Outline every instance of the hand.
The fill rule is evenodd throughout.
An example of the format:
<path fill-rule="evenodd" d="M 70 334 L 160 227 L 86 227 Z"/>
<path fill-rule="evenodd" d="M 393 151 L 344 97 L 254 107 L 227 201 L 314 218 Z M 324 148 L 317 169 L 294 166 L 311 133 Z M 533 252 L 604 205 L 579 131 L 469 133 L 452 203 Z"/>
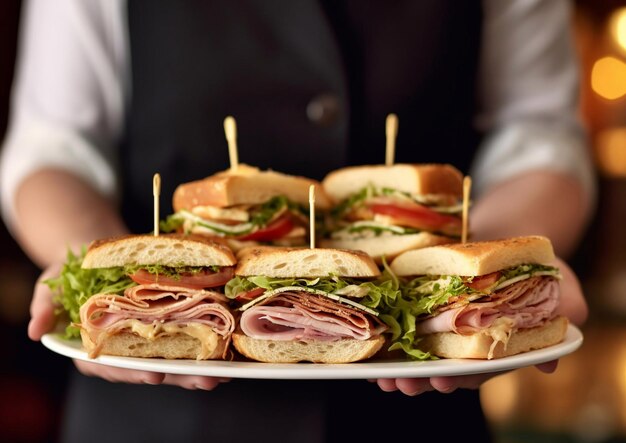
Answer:
<path fill-rule="evenodd" d="M 442 377 L 420 378 L 408 378 L 386 379 L 370 380 L 371 382 L 375 381 L 382 390 L 386 392 L 400 391 L 406 395 L 415 396 L 430 391 L 438 391 L 441 393 L 451 393 L 460 388 L 473 389 L 478 389 L 485 382 L 494 377 L 506 373 L 504 372 L 498 372 L 494 373 L 489 373 L 461 376 Z M 559 360 L 548 362 L 535 366 L 541 371 L 545 373 L 551 373 L 555 371 Z"/>
<path fill-rule="evenodd" d="M 560 284 L 561 290 L 561 297 L 559 306 L 557 309 L 557 313 L 566 317 L 574 324 L 580 326 L 585 322 L 588 316 L 588 307 L 581 286 L 579 279 L 567 263 L 561 259 L 557 257 L 554 265 L 559 268 L 562 276 L 563 277 Z"/>
<path fill-rule="evenodd" d="M 211 390 L 221 383 L 231 379 L 199 376 L 193 376 L 169 374 L 118 368 L 91 362 L 74 360 L 77 369 L 86 376 L 98 377 L 111 382 L 120 382 L 124 383 L 157 385 L 162 384 L 174 385 L 189 389 L 196 389 Z M 39 341 L 43 335 L 53 330 L 56 322 L 55 311 L 58 306 L 53 302 L 53 294 L 47 285 L 42 282 L 49 278 L 56 277 L 62 266 L 61 262 L 48 267 L 41 275 L 36 284 L 30 309 L 31 317 L 28 328 L 28 337 L 35 341 Z"/>
<path fill-rule="evenodd" d="M 74 362 L 76 367 L 83 375 L 101 378 L 110 382 L 116 382 L 138 384 L 158 385 L 162 384 L 167 385 L 173 385 L 192 390 L 211 390 L 217 387 L 221 383 L 229 382 L 231 378 L 223 378 L 200 376 L 169 374 L 119 368 L 91 362 L 75 360 Z"/>

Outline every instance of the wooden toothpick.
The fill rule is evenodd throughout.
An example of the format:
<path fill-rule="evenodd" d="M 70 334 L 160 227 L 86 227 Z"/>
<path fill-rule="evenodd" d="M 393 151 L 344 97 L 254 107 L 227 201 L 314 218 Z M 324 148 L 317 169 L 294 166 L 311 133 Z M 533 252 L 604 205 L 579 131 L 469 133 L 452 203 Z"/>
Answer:
<path fill-rule="evenodd" d="M 159 201 L 161 186 L 161 178 L 159 173 L 155 173 L 153 177 L 153 182 L 154 214 L 154 228 L 153 235 L 158 237 L 159 233 Z"/>
<path fill-rule="evenodd" d="M 463 195 L 462 218 L 462 243 L 466 243 L 468 235 L 469 213 L 469 204 L 471 188 L 471 180 L 470 176 L 465 176 L 463 182 Z"/>
<path fill-rule="evenodd" d="M 237 130 L 236 123 L 235 119 L 231 116 L 227 116 L 224 121 L 224 129 L 228 145 L 230 161 L 230 167 L 232 172 L 236 171 L 238 167 L 238 158 L 237 135 Z"/>
<path fill-rule="evenodd" d="M 310 215 L 309 213 L 310 221 L 310 249 L 315 249 L 315 185 L 310 185 L 309 190 L 309 197 Z"/>
<path fill-rule="evenodd" d="M 387 116 L 386 123 L 386 166 L 393 166 L 395 158 L 395 153 L 396 141 L 398 130 L 398 119 L 396 114 L 391 113 Z"/>

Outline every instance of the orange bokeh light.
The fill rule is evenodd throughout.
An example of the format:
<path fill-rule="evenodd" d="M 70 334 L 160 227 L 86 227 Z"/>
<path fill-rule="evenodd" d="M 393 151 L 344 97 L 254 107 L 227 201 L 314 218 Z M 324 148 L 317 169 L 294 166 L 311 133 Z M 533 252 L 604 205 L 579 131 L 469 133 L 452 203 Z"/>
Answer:
<path fill-rule="evenodd" d="M 599 59 L 594 63 L 591 74 L 591 85 L 593 90 L 602 97 L 610 100 L 614 100 L 626 95 L 626 63 L 614 57 L 608 56 Z"/>

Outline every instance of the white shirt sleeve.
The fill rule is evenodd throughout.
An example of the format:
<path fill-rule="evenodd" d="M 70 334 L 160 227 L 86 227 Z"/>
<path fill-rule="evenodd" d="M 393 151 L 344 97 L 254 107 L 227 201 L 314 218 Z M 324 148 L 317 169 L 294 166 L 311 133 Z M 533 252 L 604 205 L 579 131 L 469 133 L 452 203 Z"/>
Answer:
<path fill-rule="evenodd" d="M 105 195 L 117 194 L 117 143 L 123 127 L 125 101 L 129 95 L 129 55 L 125 0 L 28 0 L 24 7 L 11 117 L 0 164 L 0 200 L 5 221 L 10 228 L 14 215 L 14 193 L 23 179 L 40 168 L 53 167 L 68 170 L 81 177 Z M 567 0 L 483 0 L 484 17 L 479 92 L 482 108 L 477 123 L 487 134 L 471 171 L 476 195 L 506 179 L 530 170 L 542 169 L 563 172 L 579 180 L 591 196 L 595 195 L 593 172 L 584 132 L 577 116 L 578 70 L 570 36 L 570 6 Z"/>
<path fill-rule="evenodd" d="M 595 179 L 585 132 L 579 120 L 578 109 L 579 80 L 577 62 L 571 32 L 571 4 L 566 0 L 483 0 L 484 19 L 479 91 L 482 111 L 476 123 L 487 135 L 480 148 L 471 171 L 476 195 L 502 181 L 530 170 L 550 170 L 570 175 L 580 182 L 593 201 L 595 197 Z"/>
<path fill-rule="evenodd" d="M 14 217 L 14 195 L 22 180 L 37 170 L 44 168 L 55 168 L 69 171 L 77 175 L 105 195 L 112 196 L 117 192 L 116 166 L 117 160 L 116 143 L 122 131 L 128 71 L 124 0 L 30 0 L 23 5 L 18 56 L 8 132 L 3 146 L 0 167 L 0 196 L 4 220 L 10 228 Z"/>

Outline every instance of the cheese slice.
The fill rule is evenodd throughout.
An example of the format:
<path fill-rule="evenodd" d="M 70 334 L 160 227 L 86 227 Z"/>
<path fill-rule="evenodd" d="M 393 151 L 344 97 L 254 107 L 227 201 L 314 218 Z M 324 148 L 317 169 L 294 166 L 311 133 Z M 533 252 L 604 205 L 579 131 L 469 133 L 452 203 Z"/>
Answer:
<path fill-rule="evenodd" d="M 209 358 L 213 351 L 217 346 L 219 338 L 217 333 L 208 325 L 199 323 L 188 323 L 184 324 L 168 323 L 161 321 L 156 321 L 152 323 L 145 323 L 132 318 L 129 322 L 129 327 L 133 333 L 147 340 L 155 340 L 161 335 L 185 334 L 199 340 L 201 345 L 201 351 L 197 358 L 200 360 Z"/>

